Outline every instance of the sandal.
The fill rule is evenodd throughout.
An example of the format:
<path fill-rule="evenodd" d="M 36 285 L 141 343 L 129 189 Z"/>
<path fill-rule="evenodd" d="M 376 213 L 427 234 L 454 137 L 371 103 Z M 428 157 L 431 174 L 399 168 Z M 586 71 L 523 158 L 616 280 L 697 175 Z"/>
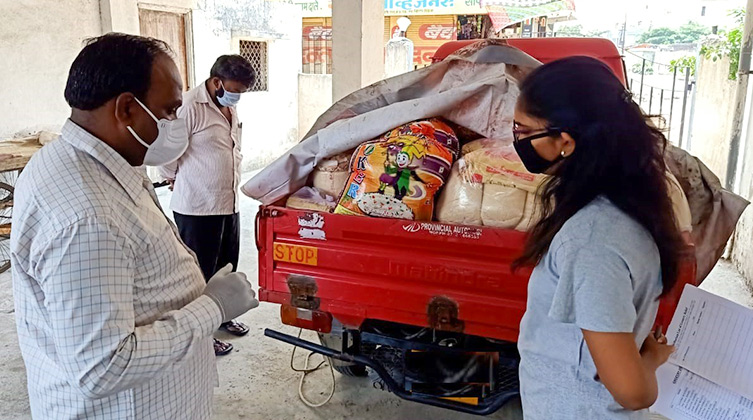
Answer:
<path fill-rule="evenodd" d="M 215 355 L 218 356 L 226 355 L 230 353 L 233 349 L 233 345 L 230 343 L 224 342 L 217 339 L 214 339 L 214 347 Z"/>
<path fill-rule="evenodd" d="M 242 323 L 232 320 L 227 322 L 220 325 L 220 329 L 237 336 L 242 336 L 246 335 L 249 331 L 249 327 Z"/>

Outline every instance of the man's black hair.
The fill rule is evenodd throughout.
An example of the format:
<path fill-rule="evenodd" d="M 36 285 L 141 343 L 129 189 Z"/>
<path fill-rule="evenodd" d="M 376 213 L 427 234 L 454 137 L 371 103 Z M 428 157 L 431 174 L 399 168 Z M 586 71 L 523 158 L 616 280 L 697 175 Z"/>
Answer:
<path fill-rule="evenodd" d="M 223 80 L 230 80 L 238 82 L 250 88 L 254 83 L 256 79 L 256 73 L 248 60 L 239 55 L 223 55 L 217 59 L 210 72 L 210 76 L 219 78 Z"/>
<path fill-rule="evenodd" d="M 72 108 L 83 110 L 95 110 L 110 100 L 125 92 L 133 93 L 137 97 L 143 99 L 150 87 L 152 67 L 156 57 L 163 54 L 173 57 L 170 48 L 165 42 L 156 39 L 118 33 L 110 33 L 99 37 L 88 39 L 85 46 L 74 61 L 70 70 L 65 91 L 65 99 Z"/>

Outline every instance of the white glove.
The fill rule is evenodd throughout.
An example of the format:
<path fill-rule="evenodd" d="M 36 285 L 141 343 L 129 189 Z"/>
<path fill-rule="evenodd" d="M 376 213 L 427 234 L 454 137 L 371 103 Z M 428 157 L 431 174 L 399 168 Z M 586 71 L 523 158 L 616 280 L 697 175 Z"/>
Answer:
<path fill-rule="evenodd" d="M 220 309 L 222 314 L 223 322 L 227 322 L 243 314 L 249 310 L 258 307 L 259 303 L 253 290 L 244 273 L 236 272 L 232 272 L 233 267 L 232 264 L 228 264 L 217 272 L 209 281 L 206 286 L 203 294 L 213 299 Z"/>

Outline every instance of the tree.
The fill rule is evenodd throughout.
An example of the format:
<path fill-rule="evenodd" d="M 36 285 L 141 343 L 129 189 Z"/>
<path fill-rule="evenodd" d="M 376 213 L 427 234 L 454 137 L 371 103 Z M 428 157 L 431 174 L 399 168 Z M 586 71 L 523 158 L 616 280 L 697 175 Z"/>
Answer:
<path fill-rule="evenodd" d="M 705 35 L 710 34 L 710 29 L 698 23 L 690 22 L 677 29 L 667 28 L 665 27 L 653 29 L 643 33 L 638 39 L 638 43 L 645 43 L 658 45 L 662 45 L 684 43 L 693 43 L 698 41 Z"/>
<path fill-rule="evenodd" d="M 703 40 L 700 52 L 705 58 L 715 61 L 723 57 L 730 57 L 729 80 L 736 80 L 738 71 L 744 26 L 745 9 L 736 9 L 729 12 L 729 15 L 735 17 L 736 26 L 728 31 L 721 31 L 716 35 L 712 35 L 708 36 Z"/>
<path fill-rule="evenodd" d="M 671 60 L 669 68 L 670 72 L 678 71 L 683 72 L 686 68 L 690 68 L 691 75 L 695 76 L 696 66 L 696 56 L 685 56 L 677 59 Z"/>
<path fill-rule="evenodd" d="M 709 28 L 700 24 L 692 22 L 689 23 L 680 27 L 679 31 L 680 39 L 679 43 L 693 43 L 699 41 L 703 36 L 707 35 L 711 32 Z"/>

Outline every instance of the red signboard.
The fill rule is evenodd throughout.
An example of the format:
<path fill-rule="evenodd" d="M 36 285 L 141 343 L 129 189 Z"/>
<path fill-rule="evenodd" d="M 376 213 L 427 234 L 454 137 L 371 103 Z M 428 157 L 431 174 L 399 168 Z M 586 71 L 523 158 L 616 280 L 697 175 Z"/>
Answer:
<path fill-rule="evenodd" d="M 305 47 L 302 51 L 302 64 L 311 64 L 332 63 L 332 47 Z"/>
<path fill-rule="evenodd" d="M 332 38 L 332 26 L 303 26 L 303 37 L 312 40 L 328 40 Z"/>
<path fill-rule="evenodd" d="M 419 64 L 427 63 L 431 63 L 432 59 L 438 48 L 439 47 L 433 46 L 428 47 L 414 47 L 414 63 Z"/>
<path fill-rule="evenodd" d="M 456 28 L 454 25 L 432 24 L 423 24 L 419 29 L 419 35 L 422 39 L 427 40 L 452 40 L 456 38 Z"/>

